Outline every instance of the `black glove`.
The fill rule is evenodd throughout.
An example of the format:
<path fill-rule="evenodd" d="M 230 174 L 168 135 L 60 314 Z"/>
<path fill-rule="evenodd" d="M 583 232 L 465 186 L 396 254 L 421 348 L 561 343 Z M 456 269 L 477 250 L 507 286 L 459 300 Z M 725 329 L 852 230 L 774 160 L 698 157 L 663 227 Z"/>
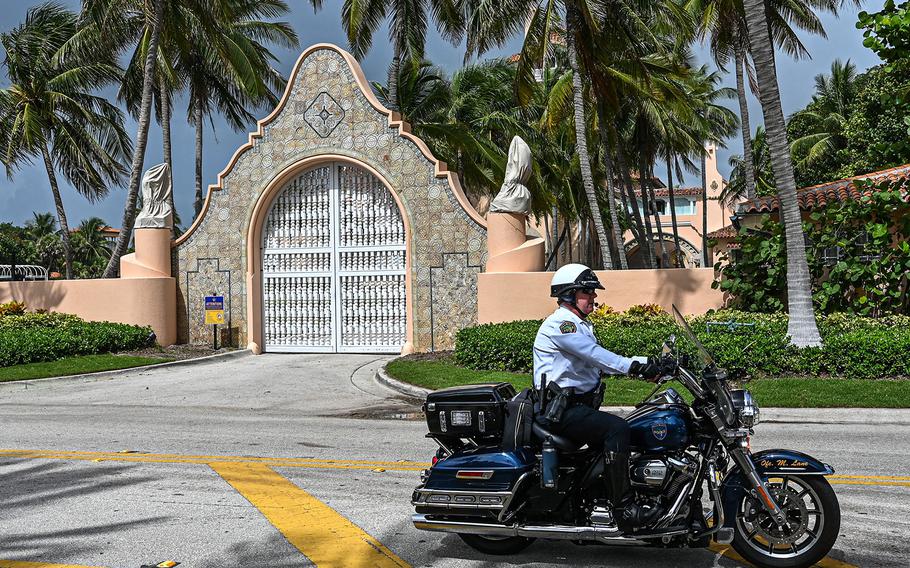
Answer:
<path fill-rule="evenodd" d="M 661 373 L 661 369 L 655 357 L 649 357 L 646 363 L 641 363 L 634 360 L 630 366 L 629 373 L 630 376 L 637 376 L 650 381 L 657 379 Z"/>

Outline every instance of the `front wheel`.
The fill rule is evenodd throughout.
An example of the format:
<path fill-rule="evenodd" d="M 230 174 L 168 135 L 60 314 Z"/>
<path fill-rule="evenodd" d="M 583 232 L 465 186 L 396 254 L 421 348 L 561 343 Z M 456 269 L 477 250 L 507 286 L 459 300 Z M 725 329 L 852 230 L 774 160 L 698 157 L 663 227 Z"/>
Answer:
<path fill-rule="evenodd" d="M 742 498 L 736 513 L 733 547 L 742 557 L 759 567 L 768 568 L 798 568 L 811 566 L 823 558 L 833 546 L 838 535 L 840 524 L 840 509 L 836 494 L 823 476 L 771 476 L 766 480 L 769 491 L 785 515 L 787 525 L 779 527 L 759 501 L 748 494 Z"/>
<path fill-rule="evenodd" d="M 533 538 L 515 536 L 513 537 L 500 537 L 469 534 L 459 534 L 459 537 L 467 544 L 473 548 L 485 554 L 498 555 L 502 555 L 515 554 L 523 550 L 533 543 L 535 539 Z"/>

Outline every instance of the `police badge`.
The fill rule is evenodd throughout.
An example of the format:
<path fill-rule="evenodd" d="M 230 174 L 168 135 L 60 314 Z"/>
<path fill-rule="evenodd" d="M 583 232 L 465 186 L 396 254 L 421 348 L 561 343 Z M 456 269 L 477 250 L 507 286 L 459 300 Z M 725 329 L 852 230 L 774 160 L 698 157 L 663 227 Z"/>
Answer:
<path fill-rule="evenodd" d="M 661 441 L 665 439 L 667 435 L 668 431 L 667 424 L 662 422 L 658 422 L 651 425 L 651 430 L 653 435 L 657 440 Z"/>

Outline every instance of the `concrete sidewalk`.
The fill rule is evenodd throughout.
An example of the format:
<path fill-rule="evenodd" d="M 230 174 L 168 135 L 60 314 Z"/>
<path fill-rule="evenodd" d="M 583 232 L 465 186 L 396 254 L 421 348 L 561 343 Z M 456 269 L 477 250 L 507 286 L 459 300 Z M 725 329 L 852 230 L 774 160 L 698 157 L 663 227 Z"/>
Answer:
<path fill-rule="evenodd" d="M 910 425 L 910 409 L 854 408 L 769 408 L 761 407 L 761 422 L 771 423 L 816 424 L 875 424 Z M 387 373 L 384 365 L 377 370 L 376 379 L 382 384 L 411 398 L 424 399 L 430 390 L 396 380 Z M 632 406 L 624 407 L 601 407 L 606 411 L 623 416 L 634 410 Z"/>

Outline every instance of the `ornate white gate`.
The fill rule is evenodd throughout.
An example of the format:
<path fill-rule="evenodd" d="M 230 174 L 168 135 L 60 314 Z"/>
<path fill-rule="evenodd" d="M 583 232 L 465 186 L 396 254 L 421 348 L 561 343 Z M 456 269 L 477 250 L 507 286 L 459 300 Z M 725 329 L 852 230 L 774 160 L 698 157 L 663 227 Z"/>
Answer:
<path fill-rule="evenodd" d="M 288 184 L 272 204 L 263 233 L 263 320 L 266 351 L 305 352 L 399 352 L 405 341 L 406 319 L 405 277 L 406 253 L 404 225 L 396 201 L 382 182 L 366 170 L 349 164 L 332 163 L 306 171 Z"/>

